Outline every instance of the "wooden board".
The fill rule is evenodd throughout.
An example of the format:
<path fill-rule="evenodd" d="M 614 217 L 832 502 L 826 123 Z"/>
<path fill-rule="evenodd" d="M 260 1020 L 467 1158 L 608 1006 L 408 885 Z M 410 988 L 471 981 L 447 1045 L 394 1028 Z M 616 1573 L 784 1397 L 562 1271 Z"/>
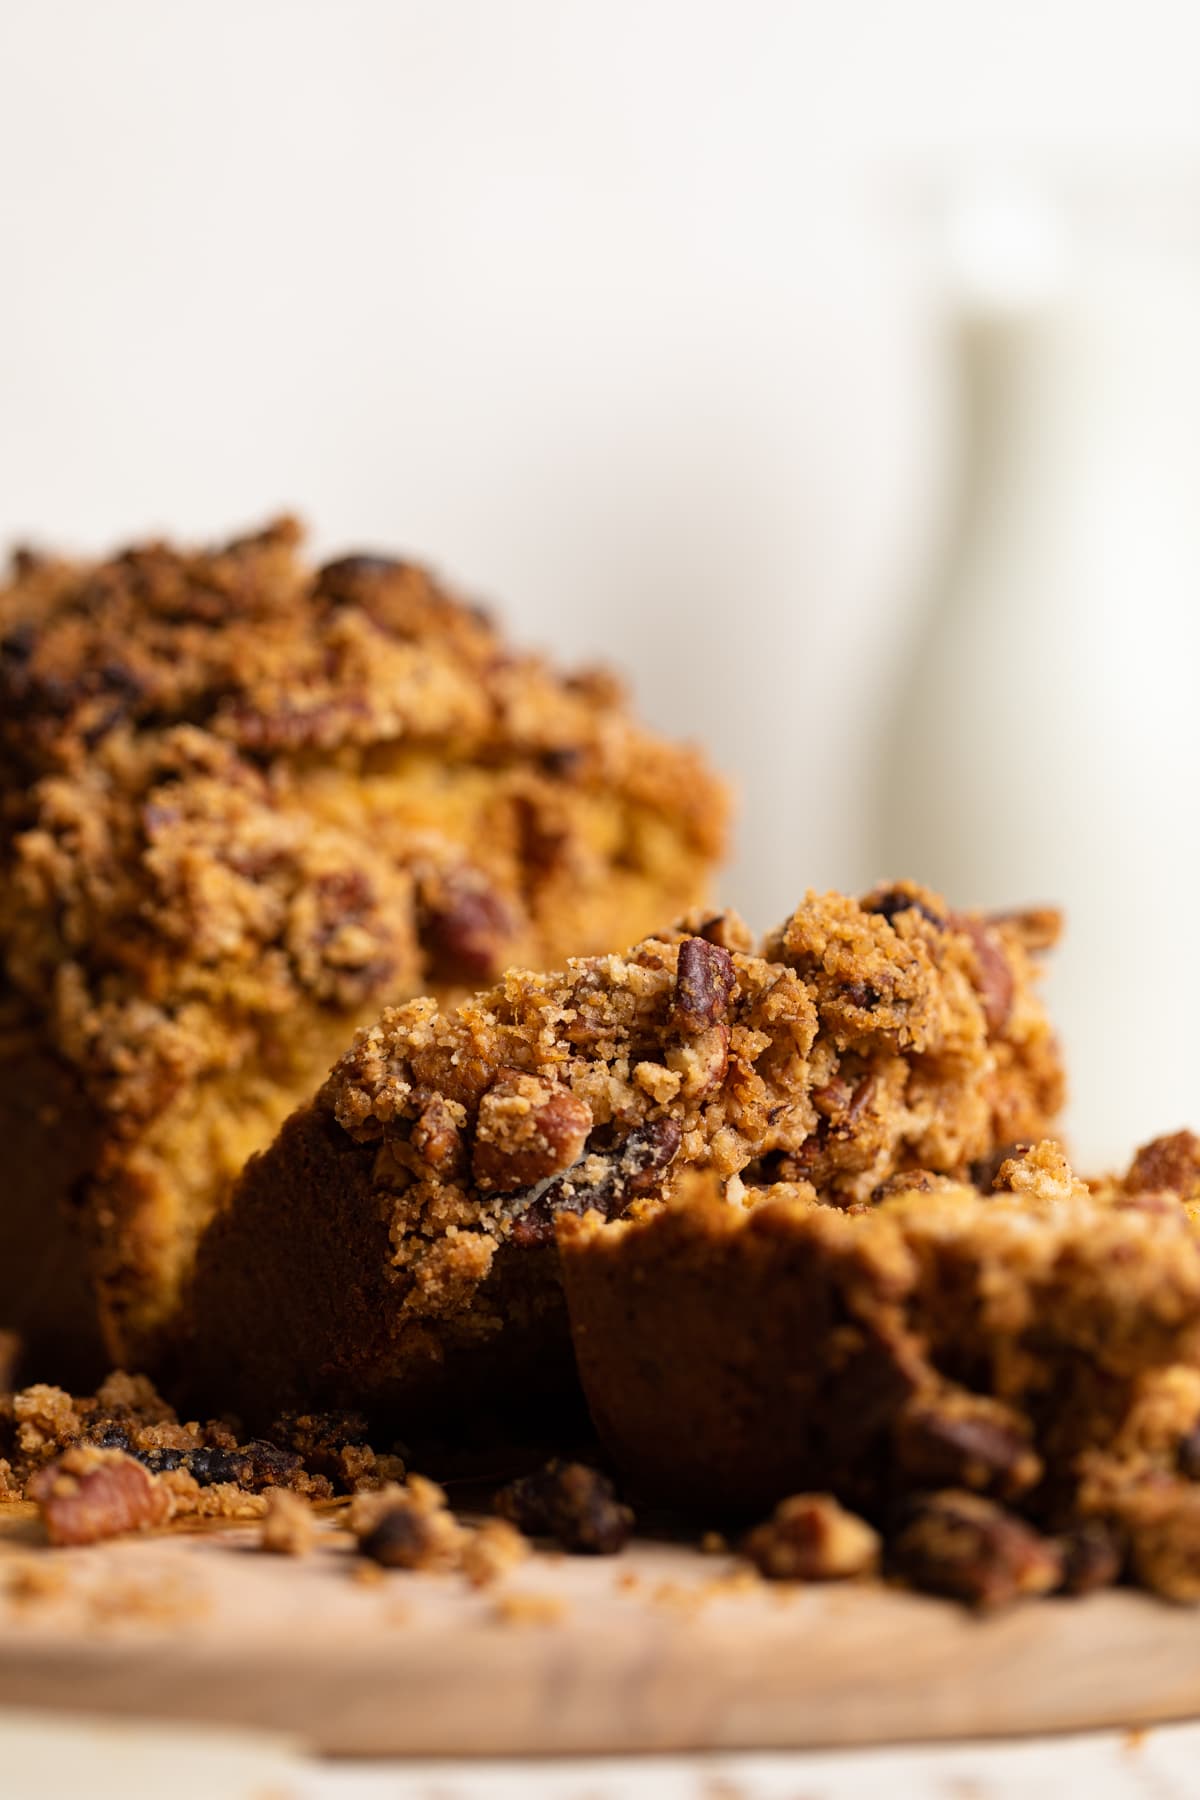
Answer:
<path fill-rule="evenodd" d="M 733 1561 L 666 1544 L 638 1543 L 614 1560 L 538 1556 L 483 1593 L 469 1590 L 460 1577 L 389 1573 L 367 1584 L 345 1533 L 327 1522 L 314 1554 L 301 1560 L 263 1555 L 253 1528 L 139 1538 L 64 1553 L 38 1549 L 30 1521 L 0 1527 L 0 1705 L 254 1727 L 289 1734 L 316 1751 L 357 1755 L 550 1753 L 823 1746 L 1145 1724 L 1200 1713 L 1200 1622 L 1195 1613 L 1128 1592 L 1029 1604 L 986 1620 L 950 1604 L 876 1587 L 800 1588 L 730 1583 Z M 558 1616 L 519 1619 L 529 1595 Z M 55 1591 L 38 1593 L 48 1570 Z"/>

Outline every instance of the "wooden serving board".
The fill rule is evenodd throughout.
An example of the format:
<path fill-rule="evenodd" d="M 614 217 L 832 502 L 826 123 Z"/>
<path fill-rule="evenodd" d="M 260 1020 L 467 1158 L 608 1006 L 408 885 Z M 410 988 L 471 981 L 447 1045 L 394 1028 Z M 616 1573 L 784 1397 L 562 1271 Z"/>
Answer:
<path fill-rule="evenodd" d="M 1195 1614 L 1127 1591 L 1025 1605 L 983 1620 L 951 1604 L 875 1586 L 804 1588 L 739 1582 L 732 1559 L 668 1544 L 637 1542 L 615 1559 L 535 1556 L 489 1590 L 473 1591 L 459 1577 L 389 1572 L 366 1582 L 347 1535 L 331 1517 L 306 1559 L 262 1554 L 253 1526 L 139 1538 L 71 1551 L 44 1550 L 25 1508 L 0 1522 L 0 1706 L 249 1726 L 290 1735 L 315 1751 L 354 1755 L 567 1753 L 822 1746 L 1139 1725 L 1200 1713 L 1200 1621 Z"/>

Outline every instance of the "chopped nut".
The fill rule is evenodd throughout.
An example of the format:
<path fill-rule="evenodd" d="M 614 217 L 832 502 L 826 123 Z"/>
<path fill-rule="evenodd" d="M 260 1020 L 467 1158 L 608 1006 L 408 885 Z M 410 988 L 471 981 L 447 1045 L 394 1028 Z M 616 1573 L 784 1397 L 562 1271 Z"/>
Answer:
<path fill-rule="evenodd" d="M 1035 1486 L 1042 1474 L 1042 1461 L 1033 1448 L 1030 1424 L 1023 1416 L 999 1401 L 966 1392 L 951 1391 L 933 1398 L 916 1398 L 906 1407 L 897 1425 L 894 1444 L 897 1463 L 913 1486 L 929 1488 L 956 1486 L 991 1493 L 1003 1499 L 1012 1499 Z"/>
<path fill-rule="evenodd" d="M 859 1517 L 845 1510 L 828 1494 L 800 1494 L 780 1502 L 770 1520 L 754 1529 L 746 1538 L 742 1551 L 763 1575 L 775 1580 L 821 1581 L 843 1579 L 867 1573 L 879 1566 L 880 1535 Z"/>
<path fill-rule="evenodd" d="M 28 1496 L 37 1503 L 50 1541 L 59 1546 L 88 1544 L 132 1531 L 165 1524 L 173 1509 L 168 1490 L 137 1461 L 122 1451 L 79 1445 L 36 1473 L 28 1484 Z"/>
<path fill-rule="evenodd" d="M 1063 1552 L 1015 1515 L 976 1495 L 947 1490 L 917 1502 L 910 1520 L 889 1548 L 892 1565 L 918 1588 L 960 1599 L 984 1609 L 1007 1604 L 1023 1596 L 1048 1593 L 1060 1585 L 1063 1571 Z"/>
<path fill-rule="evenodd" d="M 635 1128 L 614 1149 L 590 1156 L 580 1165 L 551 1183 L 546 1189 L 514 1197 L 513 1240 L 519 1244 L 549 1243 L 553 1238 L 555 1217 L 561 1212 L 580 1213 L 595 1209 L 611 1219 L 620 1216 L 634 1199 L 653 1191 L 660 1173 L 674 1160 L 683 1138 L 679 1122 L 666 1118 Z"/>
<path fill-rule="evenodd" d="M 462 1571 L 473 1587 L 488 1586 L 529 1555 L 531 1546 L 522 1533 L 505 1518 L 488 1519 L 474 1531 L 464 1544 L 461 1557 Z"/>
<path fill-rule="evenodd" d="M 460 1126 L 465 1115 L 461 1105 L 449 1101 L 439 1094 L 429 1093 L 411 1133 L 412 1146 L 430 1168 L 444 1181 L 459 1180 L 466 1170 L 466 1153 Z"/>
<path fill-rule="evenodd" d="M 679 1078 L 679 1091 L 684 1100 L 695 1101 L 718 1086 L 724 1078 L 728 1065 L 730 1030 L 729 1025 L 717 1024 L 667 1049 L 665 1054 L 668 1070 Z"/>
<path fill-rule="evenodd" d="M 684 938 L 679 949 L 672 1009 L 672 1020 L 677 1029 L 689 1035 L 698 1034 L 725 1022 L 730 999 L 736 987 L 736 979 L 729 951 L 700 937 Z"/>
<path fill-rule="evenodd" d="M 464 870 L 443 876 L 434 883 L 423 883 L 421 936 L 429 955 L 431 976 L 437 981 L 470 985 L 495 978 L 504 964 L 504 951 L 515 930 L 515 922 L 507 904 L 487 885 L 483 875 Z"/>
<path fill-rule="evenodd" d="M 510 1192 L 529 1187 L 571 1168 L 580 1158 L 593 1122 L 591 1109 L 565 1086 L 513 1070 L 502 1071 L 480 1103 L 472 1161 L 472 1176 L 481 1191 Z"/>
<path fill-rule="evenodd" d="M 1016 984 L 1012 967 L 998 933 L 986 922 L 956 913 L 951 920 L 953 927 L 969 938 L 974 951 L 977 970 L 977 988 L 989 1033 L 994 1036 L 1003 1032 L 1010 1018 L 1015 996 Z"/>
<path fill-rule="evenodd" d="M 274 1553 L 297 1556 L 306 1554 L 312 1549 L 316 1533 L 316 1524 L 311 1508 L 302 1497 L 287 1489 L 276 1488 L 268 1491 L 260 1541 L 263 1549 Z"/>
<path fill-rule="evenodd" d="M 496 1511 L 528 1534 L 553 1536 L 568 1551 L 590 1554 L 614 1554 L 622 1548 L 635 1528 L 633 1511 L 618 1501 L 611 1481 L 583 1463 L 554 1460 L 533 1474 L 511 1483 L 496 1496 Z"/>

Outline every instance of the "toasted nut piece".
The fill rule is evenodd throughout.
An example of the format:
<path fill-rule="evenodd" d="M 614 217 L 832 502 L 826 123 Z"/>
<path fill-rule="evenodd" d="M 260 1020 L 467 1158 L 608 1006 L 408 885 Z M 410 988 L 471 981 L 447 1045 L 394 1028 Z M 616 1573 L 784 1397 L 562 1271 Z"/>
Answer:
<path fill-rule="evenodd" d="M 977 974 L 976 984 L 989 1033 L 994 1036 L 1002 1033 L 1010 1018 L 1015 996 L 1015 978 L 1011 964 L 998 933 L 984 921 L 961 914 L 953 914 L 950 921 L 953 927 L 970 939 L 975 955 Z"/>
<path fill-rule="evenodd" d="M 1007 1510 L 976 1495 L 946 1489 L 917 1503 L 909 1522 L 889 1548 L 892 1565 L 918 1588 L 960 1599 L 984 1609 L 1005 1605 L 1023 1596 L 1044 1594 L 1060 1586 L 1063 1573 L 1063 1551 Z"/>
<path fill-rule="evenodd" d="M 480 1102 L 471 1171 L 478 1187 L 485 1191 L 511 1192 L 529 1187 L 565 1171 L 579 1161 L 594 1120 L 589 1106 L 561 1084 L 513 1070 L 504 1070 Z"/>
<path fill-rule="evenodd" d="M 62 1546 L 88 1544 L 129 1532 L 163 1525 L 172 1514 L 171 1494 L 140 1462 L 123 1452 L 79 1444 L 36 1473 L 28 1483 L 27 1496 L 36 1502 L 51 1543 Z"/>
<path fill-rule="evenodd" d="M 1033 1447 L 1030 1424 L 1020 1413 L 989 1397 L 952 1390 L 932 1398 L 913 1398 L 897 1424 L 894 1446 L 898 1464 L 914 1487 L 936 1488 L 951 1485 L 990 1493 L 1009 1500 L 1035 1486 L 1042 1475 L 1042 1462 Z"/>
<path fill-rule="evenodd" d="M 684 938 L 679 947 L 671 1019 L 677 1029 L 689 1035 L 701 1033 L 725 1021 L 731 996 L 737 984 L 731 956 L 728 950 L 701 937 Z"/>
<path fill-rule="evenodd" d="M 821 1581 L 843 1579 L 871 1572 L 878 1566 L 881 1542 L 878 1533 L 862 1519 L 842 1508 L 834 1498 L 827 1494 L 799 1494 L 780 1502 L 771 1518 L 748 1534 L 742 1551 L 764 1576 L 777 1580 Z"/>

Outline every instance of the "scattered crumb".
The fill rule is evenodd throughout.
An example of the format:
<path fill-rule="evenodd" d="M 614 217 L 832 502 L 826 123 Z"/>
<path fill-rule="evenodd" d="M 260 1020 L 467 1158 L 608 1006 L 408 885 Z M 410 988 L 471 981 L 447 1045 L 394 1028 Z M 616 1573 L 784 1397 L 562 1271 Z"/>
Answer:
<path fill-rule="evenodd" d="M 356 1494 L 350 1510 L 350 1527 L 357 1539 L 360 1554 L 387 1568 L 429 1571 L 449 1571 L 461 1566 L 467 1534 L 447 1506 L 445 1491 L 421 1476 L 411 1476 L 403 1487 L 391 1482 L 382 1489 Z"/>
<path fill-rule="evenodd" d="M 210 1596 L 192 1581 L 172 1576 L 163 1577 L 161 1573 L 150 1575 L 109 1577 L 97 1584 L 86 1596 L 88 1623 L 101 1628 L 127 1622 L 174 1626 L 196 1619 L 208 1611 L 211 1604 Z"/>
<path fill-rule="evenodd" d="M 357 1584 L 370 1587 L 377 1586 L 385 1580 L 385 1570 L 379 1563 L 359 1559 L 355 1564 L 352 1571 L 352 1578 Z"/>
<path fill-rule="evenodd" d="M 65 1592 L 67 1572 L 63 1561 L 42 1556 L 28 1556 L 13 1560 L 4 1570 L 4 1591 L 9 1601 L 21 1606 L 43 1603 L 57 1599 Z"/>
<path fill-rule="evenodd" d="M 488 1519 L 466 1540 L 461 1553 L 461 1568 L 469 1583 L 476 1587 L 488 1586 L 530 1555 L 530 1543 L 513 1524 L 503 1519 Z"/>
<path fill-rule="evenodd" d="M 568 1611 L 567 1602 L 560 1596 L 527 1592 L 510 1593 L 497 1596 L 492 1607 L 492 1618 L 501 1624 L 517 1626 L 554 1624 L 564 1619 Z"/>
<path fill-rule="evenodd" d="M 615 1584 L 617 1588 L 627 1592 L 633 1591 L 641 1585 L 641 1578 L 634 1570 L 623 1570 L 616 1575 Z"/>
<path fill-rule="evenodd" d="M 699 1547 L 701 1552 L 706 1555 L 714 1555 L 726 1553 L 729 1548 L 728 1541 L 722 1533 L 710 1530 L 705 1532 L 701 1537 Z"/>
<path fill-rule="evenodd" d="M 302 1497 L 286 1489 L 274 1489 L 267 1493 L 260 1540 L 263 1550 L 283 1555 L 300 1556 L 310 1553 L 315 1539 L 316 1522 L 311 1508 Z"/>

